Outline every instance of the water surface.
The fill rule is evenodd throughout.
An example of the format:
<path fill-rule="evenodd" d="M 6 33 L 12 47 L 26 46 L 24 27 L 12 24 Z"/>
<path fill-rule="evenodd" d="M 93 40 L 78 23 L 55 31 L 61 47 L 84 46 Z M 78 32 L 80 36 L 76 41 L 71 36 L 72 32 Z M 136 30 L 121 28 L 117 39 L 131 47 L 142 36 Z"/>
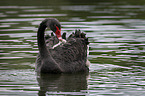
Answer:
<path fill-rule="evenodd" d="M 97 96 L 144 96 L 145 92 L 145 26 L 145 1 L 141 0 L 137 1 L 127 0 L 123 1 L 109 0 L 105 1 L 99 0 L 85 1 L 76 0 L 68 1 L 64 0 L 60 3 L 59 0 L 53 1 L 40 1 L 34 2 L 34 0 L 22 2 L 16 0 L 12 2 L 11 0 L 6 1 L 0 1 L 0 95 L 5 96 L 42 96 L 61 95 L 59 96 L 68 95 Z M 89 39 L 90 43 L 90 53 L 88 57 L 91 63 L 90 70 L 89 74 L 62 74 L 56 75 L 52 74 L 46 75 L 36 75 L 34 68 L 35 68 L 35 61 L 38 51 L 36 36 L 37 29 L 40 23 L 43 19 L 49 17 L 58 18 L 62 25 L 62 32 L 67 32 L 67 35 L 71 34 L 75 29 L 79 29 L 86 33 Z M 47 30 L 47 35 L 52 31 Z"/>

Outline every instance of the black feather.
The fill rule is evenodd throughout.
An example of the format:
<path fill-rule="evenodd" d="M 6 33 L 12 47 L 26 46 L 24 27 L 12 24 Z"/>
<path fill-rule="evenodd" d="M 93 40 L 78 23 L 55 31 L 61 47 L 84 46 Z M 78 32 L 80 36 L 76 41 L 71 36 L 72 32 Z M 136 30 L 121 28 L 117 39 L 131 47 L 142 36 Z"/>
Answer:
<path fill-rule="evenodd" d="M 66 33 L 63 33 L 62 36 L 62 38 L 66 40 Z"/>
<path fill-rule="evenodd" d="M 53 18 L 48 18 L 41 22 L 39 29 L 38 30 L 37 36 L 38 38 L 38 44 L 39 52 L 38 56 L 36 60 L 36 71 L 39 72 L 56 73 L 67 73 L 84 72 L 88 72 L 88 67 L 86 66 L 87 58 L 87 49 L 89 43 L 88 38 L 87 38 L 85 33 L 84 33 L 79 30 L 75 30 L 75 33 L 72 33 L 67 39 L 66 37 L 66 33 L 65 33 L 62 35 L 63 39 L 66 39 L 66 43 L 60 45 L 54 48 L 52 47 L 56 44 L 60 42 L 56 36 L 55 37 L 53 33 L 51 33 L 51 36 L 46 36 L 44 39 L 44 32 L 47 26 L 48 27 L 51 29 L 51 30 L 56 27 L 54 25 L 56 24 L 60 24 L 57 19 Z"/>

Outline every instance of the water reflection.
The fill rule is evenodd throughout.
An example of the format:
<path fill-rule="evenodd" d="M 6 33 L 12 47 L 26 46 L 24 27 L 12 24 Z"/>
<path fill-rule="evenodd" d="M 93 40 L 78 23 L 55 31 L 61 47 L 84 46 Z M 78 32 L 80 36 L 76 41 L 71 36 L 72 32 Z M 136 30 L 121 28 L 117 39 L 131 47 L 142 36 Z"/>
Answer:
<path fill-rule="evenodd" d="M 66 95 L 85 95 L 89 94 L 87 92 L 87 85 L 88 85 L 87 83 L 88 73 L 80 73 L 78 74 L 42 74 L 37 76 L 37 80 L 40 87 L 39 93 L 38 94 L 39 96 L 52 95 L 59 95 L 57 94 Z"/>

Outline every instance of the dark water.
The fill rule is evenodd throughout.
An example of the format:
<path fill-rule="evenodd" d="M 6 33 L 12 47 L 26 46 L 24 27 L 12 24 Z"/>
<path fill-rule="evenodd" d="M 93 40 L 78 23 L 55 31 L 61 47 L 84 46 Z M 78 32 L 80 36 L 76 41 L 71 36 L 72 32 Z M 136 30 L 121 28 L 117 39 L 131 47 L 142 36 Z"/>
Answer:
<path fill-rule="evenodd" d="M 99 0 L 62 0 L 60 3 L 60 0 L 46 0 L 42 1 L 32 0 L 24 0 L 23 2 L 20 0 L 1 0 L 0 3 L 0 95 L 3 96 L 45 96 L 57 95 L 61 96 L 68 95 L 99 96 L 144 96 L 145 92 L 145 1 L 143 0 Z M 89 38 L 90 42 L 90 53 L 88 57 L 91 63 L 90 70 L 89 74 L 62 74 L 57 75 L 51 74 L 47 75 L 37 76 L 34 69 L 36 56 L 38 52 L 36 36 L 36 32 L 39 24 L 43 19 L 49 17 L 53 17 L 58 18 L 62 25 L 62 32 L 66 32 L 66 30 L 68 35 L 76 29 L 80 29 L 85 32 Z M 48 29 L 47 33 L 48 35 L 50 31 Z"/>

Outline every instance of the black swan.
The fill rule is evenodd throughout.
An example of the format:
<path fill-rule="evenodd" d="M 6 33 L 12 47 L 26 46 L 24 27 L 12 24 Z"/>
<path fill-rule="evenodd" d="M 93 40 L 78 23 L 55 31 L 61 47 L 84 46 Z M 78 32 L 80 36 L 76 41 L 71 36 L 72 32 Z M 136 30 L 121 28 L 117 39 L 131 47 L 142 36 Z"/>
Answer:
<path fill-rule="evenodd" d="M 38 29 L 37 35 L 37 39 L 38 45 L 39 53 L 36 60 L 36 72 L 43 73 L 69 73 L 84 72 L 88 72 L 89 69 L 87 65 L 89 61 L 88 62 L 87 55 L 87 50 L 89 42 L 88 43 L 88 38 L 86 38 L 86 34 L 80 31 L 81 30 L 76 30 L 74 34 L 73 32 L 66 40 L 66 33 L 64 33 L 61 37 L 61 26 L 58 20 L 54 18 L 46 18 L 46 19 L 42 21 Z M 51 36 L 45 36 L 45 29 L 48 28 L 52 30 Z M 53 36 L 53 32 L 57 35 L 55 36 L 54 34 Z"/>

